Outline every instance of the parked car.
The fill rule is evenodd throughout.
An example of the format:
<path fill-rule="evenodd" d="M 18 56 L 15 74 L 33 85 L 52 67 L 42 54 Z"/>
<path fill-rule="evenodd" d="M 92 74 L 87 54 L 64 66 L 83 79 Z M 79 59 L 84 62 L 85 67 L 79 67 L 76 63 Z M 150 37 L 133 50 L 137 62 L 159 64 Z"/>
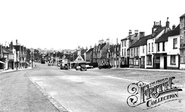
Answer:
<path fill-rule="evenodd" d="M 106 68 L 110 69 L 111 68 L 113 67 L 108 63 L 107 64 L 103 64 L 98 66 L 99 69 Z"/>
<path fill-rule="evenodd" d="M 87 71 L 86 64 L 87 63 L 77 63 L 75 68 L 76 70 Z"/>
<path fill-rule="evenodd" d="M 86 65 L 87 70 L 88 69 L 92 69 L 93 67 L 94 66 Z"/>
<path fill-rule="evenodd" d="M 63 69 L 68 70 L 68 64 L 60 64 L 60 69 Z"/>

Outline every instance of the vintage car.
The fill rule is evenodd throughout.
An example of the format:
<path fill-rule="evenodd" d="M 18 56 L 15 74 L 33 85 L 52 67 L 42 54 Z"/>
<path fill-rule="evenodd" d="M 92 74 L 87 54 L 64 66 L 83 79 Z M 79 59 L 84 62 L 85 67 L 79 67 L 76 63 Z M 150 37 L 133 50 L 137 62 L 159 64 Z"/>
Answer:
<path fill-rule="evenodd" d="M 87 63 L 76 63 L 75 68 L 76 70 L 87 71 L 86 64 Z"/>
<path fill-rule="evenodd" d="M 86 67 L 88 69 L 92 69 L 94 67 L 87 64 Z"/>
<path fill-rule="evenodd" d="M 111 63 L 103 63 L 97 67 L 100 69 L 105 68 L 107 68 L 109 69 L 113 67 L 109 64 Z"/>
<path fill-rule="evenodd" d="M 63 69 L 68 70 L 69 66 L 68 68 L 68 64 L 60 64 L 60 69 Z"/>

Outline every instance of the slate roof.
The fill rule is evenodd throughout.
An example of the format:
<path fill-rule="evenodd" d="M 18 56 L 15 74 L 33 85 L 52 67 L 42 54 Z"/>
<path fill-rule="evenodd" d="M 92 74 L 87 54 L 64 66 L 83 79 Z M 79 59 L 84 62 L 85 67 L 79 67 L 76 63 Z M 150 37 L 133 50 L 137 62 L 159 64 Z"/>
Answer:
<path fill-rule="evenodd" d="M 158 38 L 155 42 L 156 43 L 168 41 L 168 37 L 171 36 L 179 35 L 180 33 L 180 25 L 178 25 L 175 29 L 163 34 L 162 36 Z"/>
<path fill-rule="evenodd" d="M 121 41 L 127 40 L 128 38 L 129 37 L 124 37 L 126 38 L 121 39 Z"/>
<path fill-rule="evenodd" d="M 185 15 L 184 13 L 181 17 L 180 15 L 180 18 L 185 17 Z"/>
<path fill-rule="evenodd" d="M 138 47 L 144 45 L 148 44 L 147 43 L 147 39 L 151 38 L 151 35 L 146 35 L 148 36 L 145 36 L 141 38 L 132 45 L 131 44 L 130 48 Z"/>
<path fill-rule="evenodd" d="M 161 31 L 165 29 L 165 27 L 160 27 L 156 29 L 153 34 L 151 38 L 155 38 Z"/>
<path fill-rule="evenodd" d="M 12 54 L 14 53 L 10 50 L 5 48 L 3 48 L 2 52 L 5 54 Z"/>
<path fill-rule="evenodd" d="M 105 43 L 101 44 L 99 44 L 100 48 L 100 50 L 107 44 Z"/>
<path fill-rule="evenodd" d="M 89 53 L 94 50 L 92 49 L 94 48 L 91 48 L 85 53 Z"/>

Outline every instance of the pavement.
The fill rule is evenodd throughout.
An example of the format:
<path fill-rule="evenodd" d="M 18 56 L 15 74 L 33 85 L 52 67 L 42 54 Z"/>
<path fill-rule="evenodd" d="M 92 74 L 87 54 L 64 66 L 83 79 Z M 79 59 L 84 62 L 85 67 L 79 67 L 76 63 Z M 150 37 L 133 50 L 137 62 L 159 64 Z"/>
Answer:
<path fill-rule="evenodd" d="M 14 69 L 2 70 L 1 68 L 0 73 L 6 73 L 10 72 L 19 71 L 25 70 L 32 69 L 32 67 L 27 67 L 29 68 L 24 68 Z"/>
<path fill-rule="evenodd" d="M 12 72 L 12 70 L 7 71 L 3 72 L 0 73 L 0 112 L 59 112 L 57 108 L 44 96 L 42 92 L 38 90 L 36 86 L 31 82 L 27 76 L 33 72 L 37 67 L 36 67 L 33 69 L 22 69 L 15 71 Z"/>

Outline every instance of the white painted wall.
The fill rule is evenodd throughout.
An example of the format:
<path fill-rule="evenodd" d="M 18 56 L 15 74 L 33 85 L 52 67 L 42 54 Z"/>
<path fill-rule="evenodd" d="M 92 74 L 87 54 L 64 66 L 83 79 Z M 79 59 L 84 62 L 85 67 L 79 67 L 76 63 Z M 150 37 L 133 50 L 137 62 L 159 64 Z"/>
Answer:
<path fill-rule="evenodd" d="M 120 51 L 121 57 L 127 57 L 127 53 L 128 55 L 127 50 L 129 47 L 129 40 L 127 40 L 129 39 L 121 41 L 121 50 Z M 126 41 L 126 46 L 122 46 L 122 43 L 124 43 L 124 41 Z M 126 50 L 126 53 L 123 51 Z M 123 53 L 122 54 L 122 52 L 123 52 Z"/>
<path fill-rule="evenodd" d="M 142 46 L 140 46 L 139 48 L 139 52 L 140 58 L 142 56 L 146 56 L 146 45 Z M 144 49 L 144 54 L 143 51 L 143 47 Z"/>
<path fill-rule="evenodd" d="M 160 46 L 159 44 L 160 49 L 159 50 L 161 51 L 158 51 L 158 43 L 155 44 L 156 52 L 159 53 L 167 53 L 168 47 L 168 41 L 165 42 L 165 48 L 163 52 L 163 42 L 160 42 Z"/>
<path fill-rule="evenodd" d="M 180 69 L 184 69 L 185 71 L 185 64 L 180 64 Z"/>
<path fill-rule="evenodd" d="M 180 45 L 180 35 L 178 35 L 174 36 L 168 37 L 168 41 L 166 49 L 167 49 L 167 54 L 171 54 L 169 55 L 176 54 L 180 54 L 180 49 L 179 51 Z M 177 49 L 173 49 L 173 39 L 176 38 L 177 38 Z"/>
<path fill-rule="evenodd" d="M 164 56 L 160 56 L 160 68 L 163 69 L 164 69 Z"/>
<path fill-rule="evenodd" d="M 174 68 L 178 67 L 179 63 L 179 59 L 178 54 L 180 54 L 180 48 L 179 50 L 180 46 L 180 35 L 175 35 L 177 36 L 172 36 L 168 37 L 168 39 L 167 48 L 166 46 L 168 56 L 167 57 L 167 66 L 170 67 L 176 67 Z M 176 64 L 175 65 L 171 65 L 171 56 L 169 55 L 176 55 Z M 177 49 L 173 49 L 173 39 L 176 38 L 177 38 Z"/>

